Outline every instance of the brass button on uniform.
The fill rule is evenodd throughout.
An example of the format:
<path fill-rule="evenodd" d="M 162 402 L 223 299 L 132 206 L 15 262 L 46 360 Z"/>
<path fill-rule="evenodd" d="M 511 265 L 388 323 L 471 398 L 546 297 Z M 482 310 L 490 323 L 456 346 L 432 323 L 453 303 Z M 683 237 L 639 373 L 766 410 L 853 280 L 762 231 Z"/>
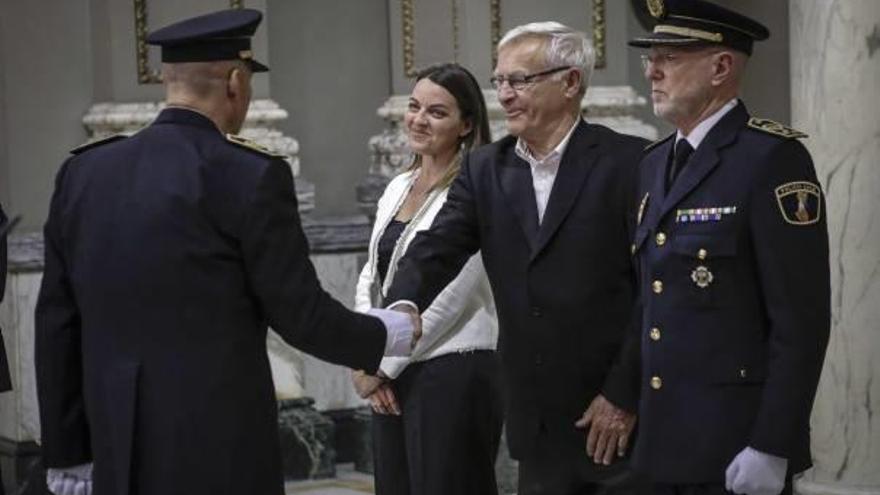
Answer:
<path fill-rule="evenodd" d="M 652 289 L 655 294 L 661 294 L 663 290 L 663 282 L 659 280 L 655 280 L 652 284 Z"/>
<path fill-rule="evenodd" d="M 650 383 L 651 387 L 655 390 L 657 390 L 661 389 L 662 385 L 662 379 L 658 376 L 653 376 L 650 381 Z"/>
<path fill-rule="evenodd" d="M 631 254 L 635 254 L 636 250 L 636 245 L 637 244 L 633 243 L 631 245 Z"/>
<path fill-rule="evenodd" d="M 654 341 L 659 341 L 661 337 L 661 333 L 659 328 L 655 327 L 652 327 L 649 333 L 650 338 Z"/>
<path fill-rule="evenodd" d="M 701 249 L 703 248 L 699 249 L 697 255 L 700 260 L 705 260 L 708 254 L 706 249 Z"/>
<path fill-rule="evenodd" d="M 658 232 L 660 233 L 657 233 L 655 239 L 657 246 L 662 246 L 666 243 L 667 239 L 666 233 L 662 232 Z"/>
<path fill-rule="evenodd" d="M 746 368 L 742 368 L 739 370 L 739 374 L 741 378 L 745 379 L 747 376 L 747 372 Z"/>

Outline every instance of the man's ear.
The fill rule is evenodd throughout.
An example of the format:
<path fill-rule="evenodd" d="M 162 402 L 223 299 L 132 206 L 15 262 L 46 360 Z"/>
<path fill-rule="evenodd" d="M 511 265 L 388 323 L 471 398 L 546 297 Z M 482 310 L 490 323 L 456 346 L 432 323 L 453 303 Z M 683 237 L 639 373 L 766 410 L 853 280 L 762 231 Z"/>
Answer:
<path fill-rule="evenodd" d="M 572 97 L 576 96 L 580 91 L 582 75 L 579 70 L 568 70 L 563 78 L 563 81 L 565 85 L 565 94 Z"/>
<path fill-rule="evenodd" d="M 245 74 L 240 68 L 233 68 L 229 73 L 227 81 L 227 95 L 230 97 L 240 96 L 242 94 Z"/>
<path fill-rule="evenodd" d="M 733 76 L 735 61 L 734 55 L 728 51 L 723 51 L 714 55 L 715 60 L 713 62 L 713 71 L 711 83 L 715 86 L 719 86 L 728 80 Z"/>

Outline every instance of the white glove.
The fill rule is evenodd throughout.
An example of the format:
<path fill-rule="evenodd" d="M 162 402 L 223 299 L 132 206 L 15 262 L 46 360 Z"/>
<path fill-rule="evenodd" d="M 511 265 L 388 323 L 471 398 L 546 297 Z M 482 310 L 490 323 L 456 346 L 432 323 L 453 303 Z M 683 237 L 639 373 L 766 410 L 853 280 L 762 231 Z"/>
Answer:
<path fill-rule="evenodd" d="M 779 495 L 784 487 L 787 468 L 787 459 L 760 452 L 747 446 L 735 457 L 726 470 L 726 489 L 738 495 Z"/>
<path fill-rule="evenodd" d="M 47 485 L 49 490 L 56 495 L 91 495 L 92 491 L 92 473 L 93 463 L 86 464 L 65 468 L 58 469 L 52 468 L 47 469 Z"/>
<path fill-rule="evenodd" d="M 411 354 L 412 343 L 414 328 L 412 317 L 410 314 L 398 311 L 378 308 L 373 308 L 367 311 L 367 314 L 379 318 L 383 323 L 386 329 L 387 335 L 384 356 L 392 356 L 405 357 Z"/>

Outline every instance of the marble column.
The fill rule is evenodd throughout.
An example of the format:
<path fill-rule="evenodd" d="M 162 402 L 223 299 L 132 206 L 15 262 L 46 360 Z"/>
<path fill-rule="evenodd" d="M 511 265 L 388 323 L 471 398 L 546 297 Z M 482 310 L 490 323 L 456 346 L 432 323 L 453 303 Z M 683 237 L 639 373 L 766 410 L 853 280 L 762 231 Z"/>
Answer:
<path fill-rule="evenodd" d="M 880 396 L 880 231 L 880 92 L 880 3 L 876 0 L 790 0 L 792 110 L 793 126 L 811 135 L 805 142 L 813 155 L 819 179 L 825 191 L 831 248 L 832 300 L 832 334 L 811 422 L 814 466 L 795 486 L 800 494 L 880 494 Z"/>

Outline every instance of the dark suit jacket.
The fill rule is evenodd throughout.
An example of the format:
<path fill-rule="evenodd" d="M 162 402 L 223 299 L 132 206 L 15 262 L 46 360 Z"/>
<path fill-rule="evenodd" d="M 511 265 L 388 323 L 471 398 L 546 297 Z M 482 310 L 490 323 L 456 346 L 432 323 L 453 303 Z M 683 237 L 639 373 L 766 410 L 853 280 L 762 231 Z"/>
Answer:
<path fill-rule="evenodd" d="M 386 301 L 409 299 L 424 309 L 455 275 L 471 254 L 480 249 L 495 298 L 500 326 L 499 344 L 507 388 L 507 435 L 512 456 L 523 459 L 541 442 L 564 455 L 584 456 L 585 434 L 573 426 L 599 391 L 619 405 L 634 410 L 637 402 L 637 368 L 616 362 L 630 317 L 634 283 L 629 254 L 630 238 L 627 232 L 628 208 L 634 201 L 635 170 L 645 143 L 641 139 L 619 134 L 601 126 L 581 122 L 573 133 L 561 161 L 542 224 L 538 227 L 535 197 L 530 166 L 515 154 L 516 138 L 509 136 L 475 151 L 467 158 L 431 228 L 415 238 L 402 261 Z"/>
<path fill-rule="evenodd" d="M 803 199 L 808 224 L 796 225 L 786 219 L 786 214 L 795 219 L 798 202 L 794 194 L 777 198 L 776 189 L 791 182 L 818 184 L 809 154 L 799 141 L 748 127 L 749 116 L 742 102 L 722 118 L 701 143 L 667 195 L 664 191 L 664 177 L 674 141 L 672 137 L 652 148 L 640 165 L 641 198 L 647 197 L 643 218 L 635 237 L 643 314 L 642 325 L 643 385 L 638 438 L 635 453 L 636 465 L 646 469 L 655 481 L 675 483 L 723 483 L 726 466 L 745 446 L 788 459 L 792 474 L 809 466 L 809 417 L 828 338 L 830 323 L 830 279 L 824 197 L 808 193 Z"/>
<path fill-rule="evenodd" d="M 0 392 L 7 391 L 12 389 L 11 380 L 5 346 L 2 336 L 2 329 L 0 329 Z M 7 272 L 7 240 L 6 235 L 0 235 L 0 304 L 4 300 Z M 0 230 L 7 226 L 8 219 L 0 206 Z"/>
<path fill-rule="evenodd" d="M 369 370 L 377 369 L 385 343 L 385 329 L 377 319 L 349 311 L 322 290 L 308 256 L 308 245 L 300 226 L 291 172 L 283 160 L 228 142 L 211 121 L 196 112 L 166 108 L 152 125 L 131 137 L 90 148 L 69 159 L 60 169 L 45 231 L 46 266 L 36 314 L 36 361 L 44 462 L 51 468 L 94 461 L 95 494 L 282 494 L 282 482 L 274 391 L 266 350 L 267 324 L 295 347 L 333 363 Z"/>

